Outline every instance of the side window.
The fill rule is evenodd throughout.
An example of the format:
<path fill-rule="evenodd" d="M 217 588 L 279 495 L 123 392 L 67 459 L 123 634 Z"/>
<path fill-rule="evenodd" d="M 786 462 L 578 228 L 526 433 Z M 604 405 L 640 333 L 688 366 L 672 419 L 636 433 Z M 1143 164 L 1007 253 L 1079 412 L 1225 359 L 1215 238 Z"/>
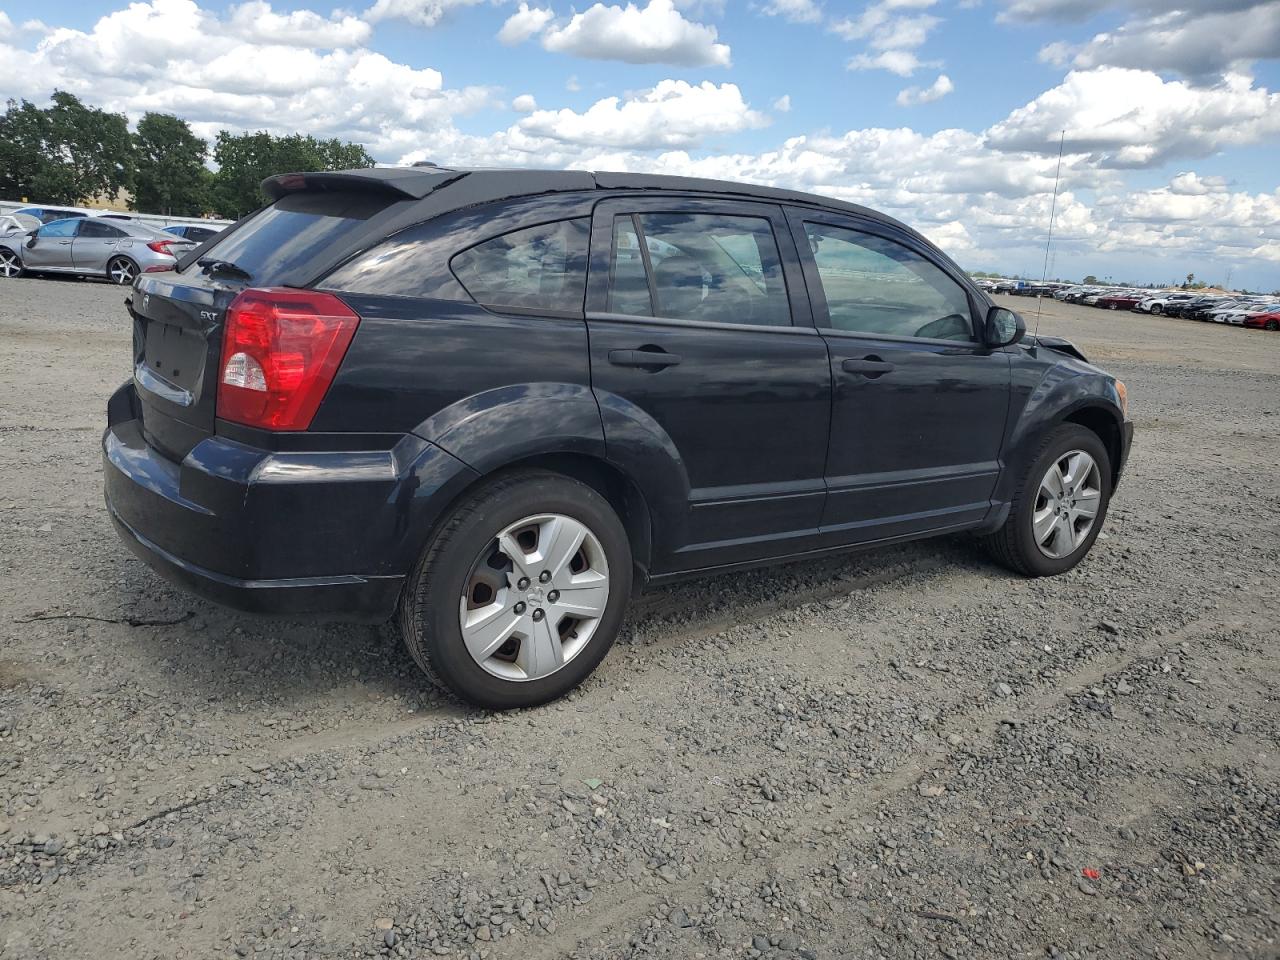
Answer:
<path fill-rule="evenodd" d="M 65 219 L 49 223 L 39 229 L 38 234 L 40 238 L 69 238 L 75 236 L 77 227 L 80 225 L 80 221 L 73 219 Z"/>
<path fill-rule="evenodd" d="M 969 300 L 964 289 L 937 266 L 906 247 L 874 235 L 840 227 L 806 222 L 805 228 L 828 305 L 830 329 L 875 334 L 966 341 L 973 339 Z"/>
<path fill-rule="evenodd" d="M 791 325 L 790 307 L 777 243 L 768 218 L 713 214 L 653 213 L 615 220 L 613 258 L 609 302 L 611 311 L 698 321 L 781 326 Z M 652 271 L 653 289 L 657 302 L 650 307 L 647 282 L 634 223 L 638 223 Z"/>
<path fill-rule="evenodd" d="M 119 239 L 125 235 L 123 231 L 110 225 L 91 221 L 83 221 L 80 226 L 78 236 L 82 238 L 103 239 Z"/>
<path fill-rule="evenodd" d="M 476 301 L 487 306 L 578 312 L 582 310 L 585 293 L 587 248 L 589 233 L 589 218 L 578 218 L 518 230 L 486 241 L 457 254 L 450 260 L 450 268 L 459 282 Z"/>

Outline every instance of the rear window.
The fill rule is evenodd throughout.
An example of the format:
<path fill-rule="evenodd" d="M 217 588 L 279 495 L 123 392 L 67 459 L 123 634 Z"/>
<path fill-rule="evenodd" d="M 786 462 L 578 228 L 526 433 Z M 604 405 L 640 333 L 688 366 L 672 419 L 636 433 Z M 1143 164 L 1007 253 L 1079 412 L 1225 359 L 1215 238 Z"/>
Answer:
<path fill-rule="evenodd" d="M 449 264 L 453 273 L 472 298 L 485 306 L 581 313 L 585 294 L 587 250 L 590 220 L 584 217 L 516 230 L 479 244 L 454 256 Z"/>
<path fill-rule="evenodd" d="M 253 216 L 251 220 L 215 243 L 205 254 L 232 263 L 251 274 L 253 284 L 268 285 L 312 259 L 325 248 L 343 242 L 345 238 L 363 228 L 367 221 L 383 211 L 391 201 L 385 196 L 367 193 L 299 193 L 288 195 Z"/>

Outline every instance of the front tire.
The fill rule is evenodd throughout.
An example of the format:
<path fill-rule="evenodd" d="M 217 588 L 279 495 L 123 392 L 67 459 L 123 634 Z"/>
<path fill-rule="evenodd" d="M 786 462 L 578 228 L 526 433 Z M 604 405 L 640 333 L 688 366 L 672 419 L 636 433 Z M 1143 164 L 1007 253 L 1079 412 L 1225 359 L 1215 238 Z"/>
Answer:
<path fill-rule="evenodd" d="M 20 258 L 16 253 L 6 248 L 0 248 L 0 277 L 11 279 L 21 276 L 24 268 Z"/>
<path fill-rule="evenodd" d="M 1108 451 L 1096 433 L 1080 425 L 1067 423 L 1059 425 L 1045 438 L 1036 457 L 1026 470 L 1015 493 L 1008 518 L 1000 530 L 986 538 L 986 546 L 996 560 L 1016 572 L 1033 577 L 1058 575 L 1072 569 L 1087 555 L 1103 526 L 1111 494 L 1111 466 Z"/>
<path fill-rule="evenodd" d="M 1280 330 L 1280 321 L 1273 319 L 1266 321 L 1264 326 L 1267 331 L 1275 331 Z"/>
<path fill-rule="evenodd" d="M 1151 314 L 1156 315 L 1160 315 L 1163 311 L 1163 307 L 1159 304 L 1153 304 L 1150 310 Z"/>
<path fill-rule="evenodd" d="M 451 510 L 429 542 L 401 598 L 399 617 L 403 639 L 413 659 L 438 686 L 477 706 L 499 710 L 535 706 L 561 697 L 582 682 L 604 658 L 618 634 L 631 593 L 633 560 L 626 532 L 609 503 L 593 489 L 571 478 L 545 471 L 522 471 L 500 476 L 482 485 Z"/>

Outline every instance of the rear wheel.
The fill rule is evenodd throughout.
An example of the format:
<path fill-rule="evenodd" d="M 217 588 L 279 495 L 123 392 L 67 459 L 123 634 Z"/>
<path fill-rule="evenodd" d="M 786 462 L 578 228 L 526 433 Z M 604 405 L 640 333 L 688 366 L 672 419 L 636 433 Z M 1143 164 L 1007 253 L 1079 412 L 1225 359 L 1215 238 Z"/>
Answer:
<path fill-rule="evenodd" d="M 625 531 L 610 505 L 593 489 L 561 475 L 536 470 L 505 475 L 483 486 L 452 510 L 432 539 L 410 579 L 400 606 L 400 626 L 408 651 L 431 679 L 460 697 L 481 707 L 500 709 L 532 706 L 556 699 L 575 687 L 593 671 L 615 640 L 631 593 L 632 559 Z"/>
<path fill-rule="evenodd" d="M 118 285 L 131 285 L 137 276 L 138 272 L 137 266 L 129 259 L 125 257 L 115 257 L 107 263 L 107 276 L 114 283 Z"/>
<path fill-rule="evenodd" d="M 994 558 L 1017 572 L 1030 576 L 1056 575 L 1071 569 L 1085 557 L 1102 529 L 1111 495 L 1111 464 L 1105 445 L 1093 431 L 1075 424 L 1062 424 L 1049 434 L 1018 486 L 1006 524 L 985 541 Z"/>
<path fill-rule="evenodd" d="M 1118 309 L 1118 305 L 1114 303 L 1112 303 L 1108 305 L 1110 310 L 1114 310 L 1113 311 Z"/>
<path fill-rule="evenodd" d="M 9 278 L 15 278 L 20 276 L 23 271 L 22 263 L 17 254 L 10 250 L 4 248 L 0 248 L 0 277 Z"/>

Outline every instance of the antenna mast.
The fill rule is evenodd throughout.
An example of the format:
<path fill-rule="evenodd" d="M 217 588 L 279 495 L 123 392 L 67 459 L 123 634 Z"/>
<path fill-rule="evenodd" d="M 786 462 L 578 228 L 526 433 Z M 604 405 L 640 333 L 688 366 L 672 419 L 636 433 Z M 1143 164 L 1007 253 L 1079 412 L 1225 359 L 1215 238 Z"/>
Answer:
<path fill-rule="evenodd" d="M 1056 211 L 1056 200 L 1059 190 L 1060 175 L 1065 141 L 1065 128 L 1061 133 L 1059 154 L 1055 179 L 1055 183 L 1051 208 L 1051 213 L 1042 274 L 1042 290 L 1037 299 L 1037 309 L 1035 333 L 1038 335 L 1043 296 L 1043 285 L 1047 278 L 1051 245 Z"/>

